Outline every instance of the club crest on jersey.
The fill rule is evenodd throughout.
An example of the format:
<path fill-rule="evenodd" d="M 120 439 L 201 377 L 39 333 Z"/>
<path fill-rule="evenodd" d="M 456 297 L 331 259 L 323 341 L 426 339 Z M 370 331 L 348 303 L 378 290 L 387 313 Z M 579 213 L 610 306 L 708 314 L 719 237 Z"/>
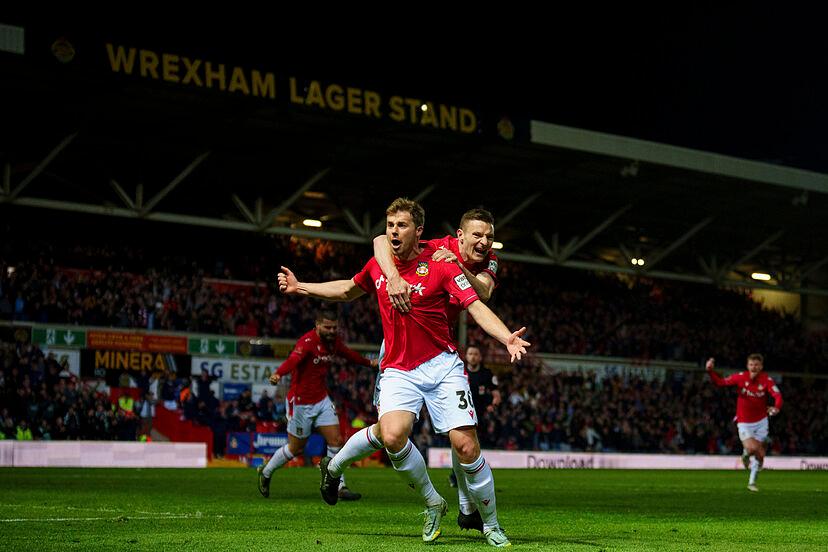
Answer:
<path fill-rule="evenodd" d="M 489 260 L 488 266 L 488 270 L 492 272 L 492 273 L 496 273 L 498 268 L 498 262 L 492 259 L 493 260 Z"/>
<path fill-rule="evenodd" d="M 461 291 L 465 290 L 471 287 L 470 283 L 464 274 L 460 274 L 455 276 L 454 280 L 457 285 Z"/>
<path fill-rule="evenodd" d="M 422 261 L 424 262 L 419 262 L 416 270 L 416 274 L 419 276 L 423 277 L 429 274 L 428 262 Z"/>

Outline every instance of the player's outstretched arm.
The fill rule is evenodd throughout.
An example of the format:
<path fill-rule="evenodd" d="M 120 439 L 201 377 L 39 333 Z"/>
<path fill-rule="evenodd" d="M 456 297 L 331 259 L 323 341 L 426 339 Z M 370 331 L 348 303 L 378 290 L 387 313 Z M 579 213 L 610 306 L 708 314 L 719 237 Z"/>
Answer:
<path fill-rule="evenodd" d="M 362 289 L 357 286 L 353 280 L 341 280 L 318 283 L 313 283 L 299 282 L 295 275 L 287 267 L 281 267 L 281 271 L 277 277 L 280 291 L 287 295 L 302 295 L 330 301 L 351 301 L 361 296 L 365 293 Z"/>
<path fill-rule="evenodd" d="M 468 311 L 480 327 L 487 333 L 505 345 L 510 355 L 511 361 L 520 360 L 526 352 L 525 348 L 531 344 L 520 337 L 526 332 L 525 326 L 515 332 L 511 332 L 493 311 L 486 306 L 482 301 L 476 300 L 468 306 Z"/>
<path fill-rule="evenodd" d="M 402 312 L 409 312 L 411 308 L 410 295 L 410 285 L 400 275 L 393 260 L 393 256 L 391 248 L 388 242 L 388 238 L 384 234 L 374 238 L 373 242 L 374 256 L 387 280 L 386 289 L 390 299 L 392 306 Z"/>
<path fill-rule="evenodd" d="M 711 357 L 706 361 L 705 368 L 709 375 L 713 383 L 717 386 L 725 386 L 734 385 L 738 382 L 734 378 L 735 375 L 732 375 L 725 378 L 721 377 L 714 369 L 715 365 L 715 359 Z"/>

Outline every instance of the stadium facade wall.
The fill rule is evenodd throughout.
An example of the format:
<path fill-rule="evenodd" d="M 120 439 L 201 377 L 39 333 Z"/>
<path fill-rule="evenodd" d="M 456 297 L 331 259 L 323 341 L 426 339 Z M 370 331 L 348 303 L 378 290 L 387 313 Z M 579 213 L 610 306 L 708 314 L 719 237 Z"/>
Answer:
<path fill-rule="evenodd" d="M 20 467 L 131 468 L 207 468 L 206 444 L 202 443 L 173 443 L 163 442 L 157 443 L 94 441 L 0 441 L 0 467 Z"/>
<path fill-rule="evenodd" d="M 527 451 L 490 451 L 483 451 L 487 462 L 494 468 L 533 469 L 670 469 L 715 470 L 735 470 L 744 469 L 739 456 L 708 455 L 629 454 L 545 452 Z M 770 456 L 765 458 L 764 469 L 783 470 L 828 470 L 828 457 L 782 457 Z M 450 448 L 430 448 L 428 456 L 429 468 L 448 468 L 452 466 Z"/>

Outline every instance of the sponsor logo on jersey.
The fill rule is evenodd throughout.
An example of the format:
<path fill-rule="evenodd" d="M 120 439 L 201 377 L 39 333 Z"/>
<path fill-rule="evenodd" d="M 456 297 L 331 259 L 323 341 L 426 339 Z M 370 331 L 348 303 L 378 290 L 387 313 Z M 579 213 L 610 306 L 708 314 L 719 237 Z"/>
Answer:
<path fill-rule="evenodd" d="M 464 274 L 460 274 L 455 276 L 454 280 L 460 290 L 465 290 L 471 287 L 470 283 Z"/>
<path fill-rule="evenodd" d="M 419 282 L 415 285 L 410 285 L 410 292 L 412 293 L 416 293 L 422 296 L 424 291 L 427 287 L 423 286 L 421 282 Z"/>
<path fill-rule="evenodd" d="M 419 276 L 423 277 L 429 274 L 428 262 L 422 261 L 424 262 L 419 262 L 416 270 L 416 274 Z"/>

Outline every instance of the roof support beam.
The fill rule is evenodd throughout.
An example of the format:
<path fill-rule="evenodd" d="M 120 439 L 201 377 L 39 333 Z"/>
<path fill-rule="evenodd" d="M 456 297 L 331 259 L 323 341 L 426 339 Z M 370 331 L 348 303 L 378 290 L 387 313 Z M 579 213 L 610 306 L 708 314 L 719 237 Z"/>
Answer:
<path fill-rule="evenodd" d="M 528 197 L 508 213 L 502 217 L 496 219 L 495 228 L 499 230 L 505 226 L 517 215 L 542 195 L 542 193 L 538 192 Z"/>
<path fill-rule="evenodd" d="M 232 194 L 231 199 L 247 221 L 252 224 L 256 224 L 256 220 L 254 216 L 245 203 L 237 194 Z"/>
<path fill-rule="evenodd" d="M 583 238 L 579 240 L 575 243 L 571 242 L 565 247 L 560 256 L 560 260 L 563 261 L 569 258 L 622 215 L 632 207 L 632 205 L 628 204 L 619 209 L 608 217 L 591 231 Z"/>
<path fill-rule="evenodd" d="M 316 173 L 303 184 L 289 197 L 282 203 L 268 213 L 260 223 L 260 230 L 265 231 L 272 223 L 275 219 L 292 205 L 308 190 L 321 180 L 330 172 L 331 168 L 327 168 Z"/>
<path fill-rule="evenodd" d="M 801 274 L 800 279 L 804 281 L 806 277 L 823 266 L 828 262 L 828 255 L 819 261 L 818 261 L 810 266 Z"/>
<path fill-rule="evenodd" d="M 111 186 L 119 197 L 129 209 L 135 209 L 135 204 L 132 199 L 119 184 L 118 182 L 113 179 L 110 179 L 110 184 Z"/>
<path fill-rule="evenodd" d="M 766 248 L 784 234 L 784 230 L 779 230 L 744 255 L 738 260 L 723 268 L 723 275 L 725 275 L 734 269 L 751 259 L 757 254 Z"/>
<path fill-rule="evenodd" d="M 647 265 L 645 270 L 649 271 L 652 267 L 662 260 L 713 221 L 713 217 L 708 217 L 697 224 L 689 230 L 665 249 L 659 253 L 652 259 L 647 261 Z"/>
<path fill-rule="evenodd" d="M 76 132 L 65 138 L 15 187 L 7 197 L 7 201 L 14 200 L 54 159 L 54 158 L 74 140 L 78 133 Z"/>
<path fill-rule="evenodd" d="M 180 173 L 173 180 L 146 203 L 141 210 L 142 216 L 146 216 L 159 202 L 171 192 L 196 168 L 209 156 L 210 152 L 208 150 L 197 157 Z"/>

